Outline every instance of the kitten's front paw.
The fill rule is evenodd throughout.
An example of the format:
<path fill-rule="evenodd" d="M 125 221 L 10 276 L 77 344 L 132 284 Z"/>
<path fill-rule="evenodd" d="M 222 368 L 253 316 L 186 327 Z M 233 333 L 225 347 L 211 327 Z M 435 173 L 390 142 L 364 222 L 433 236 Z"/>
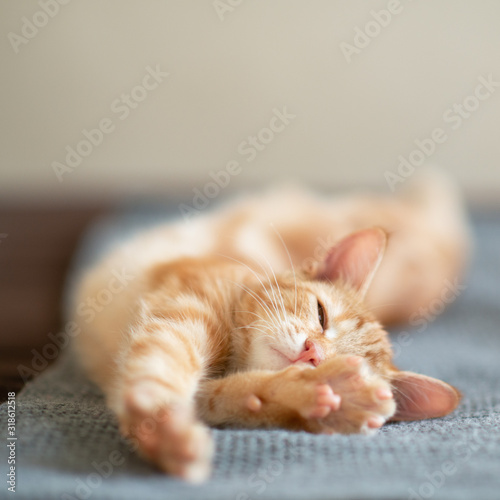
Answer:
<path fill-rule="evenodd" d="M 306 419 L 317 418 L 326 418 L 332 411 L 336 411 L 340 408 L 341 399 L 339 395 L 334 393 L 331 387 L 327 384 L 323 384 L 315 384 L 310 390 L 310 399 L 307 404 L 303 405 L 299 408 L 299 412 L 302 417 Z"/>
<path fill-rule="evenodd" d="M 162 388 L 153 382 L 143 382 L 130 389 L 125 396 L 125 411 L 121 419 L 121 429 L 124 434 L 132 437 L 137 444 L 139 452 L 146 458 L 164 471 L 189 481 L 197 483 L 207 479 L 211 471 L 211 461 L 213 454 L 213 444 L 209 429 L 193 419 L 192 410 L 182 404 L 166 404 L 162 397 Z"/>
<path fill-rule="evenodd" d="M 287 412 L 291 411 L 297 414 L 306 421 L 321 419 L 327 417 L 330 413 L 338 410 L 341 404 L 341 397 L 324 381 L 309 377 L 304 376 L 305 372 L 314 372 L 313 369 L 294 366 L 288 368 L 274 377 L 266 388 L 263 398 L 266 402 L 278 403 L 279 407 L 284 409 L 284 416 Z M 253 395 L 247 402 L 248 408 L 255 411 L 258 409 Z M 283 420 L 287 420 L 286 415 Z"/>
<path fill-rule="evenodd" d="M 325 376 L 330 387 L 341 396 L 342 402 L 338 411 L 330 414 L 323 420 L 323 424 L 337 432 L 348 434 L 353 433 L 371 434 L 383 425 L 395 412 L 396 406 L 389 383 L 371 371 L 368 365 L 362 358 L 355 356 L 333 359 L 318 369 L 320 373 Z"/>

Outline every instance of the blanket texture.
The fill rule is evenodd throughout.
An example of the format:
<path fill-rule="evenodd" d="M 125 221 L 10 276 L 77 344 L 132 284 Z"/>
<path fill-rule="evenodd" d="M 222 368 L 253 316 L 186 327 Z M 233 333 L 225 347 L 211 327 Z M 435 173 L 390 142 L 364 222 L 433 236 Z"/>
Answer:
<path fill-rule="evenodd" d="M 0 467 L 2 482 L 0 498 L 35 499 L 207 499 L 219 500 L 280 499 L 314 500 L 325 499 L 467 499 L 498 500 L 500 496 L 500 270 L 500 226 L 498 214 L 482 215 L 473 218 L 477 248 L 469 276 L 459 283 L 443 284 L 443 288 L 454 287 L 456 299 L 443 314 L 409 337 L 400 331 L 391 332 L 399 366 L 443 379 L 461 389 L 464 398 L 458 410 L 443 419 L 387 424 L 375 437 L 353 436 L 320 436 L 282 431 L 214 430 L 216 453 L 213 476 L 209 482 L 200 486 L 192 486 L 162 474 L 136 456 L 126 441 L 120 437 L 114 417 L 106 408 L 101 392 L 86 379 L 70 353 L 65 351 L 56 364 L 29 383 L 17 397 L 16 418 L 16 494 L 9 493 L 6 482 L 7 458 L 1 457 Z M 85 238 L 70 277 L 67 296 L 79 271 L 107 247 L 141 227 L 153 224 L 165 217 L 160 210 L 137 210 L 99 222 Z M 7 430 L 7 411 L 5 403 L 0 409 L 0 427 Z"/>

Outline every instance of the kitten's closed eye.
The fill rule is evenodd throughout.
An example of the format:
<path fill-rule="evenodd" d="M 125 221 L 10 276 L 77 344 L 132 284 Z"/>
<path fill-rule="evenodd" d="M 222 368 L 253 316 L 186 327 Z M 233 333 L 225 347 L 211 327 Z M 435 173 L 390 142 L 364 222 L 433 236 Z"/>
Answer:
<path fill-rule="evenodd" d="M 326 323 L 326 319 L 325 312 L 323 306 L 319 300 L 317 300 L 318 314 L 318 318 L 321 326 L 324 331 L 325 329 Z"/>

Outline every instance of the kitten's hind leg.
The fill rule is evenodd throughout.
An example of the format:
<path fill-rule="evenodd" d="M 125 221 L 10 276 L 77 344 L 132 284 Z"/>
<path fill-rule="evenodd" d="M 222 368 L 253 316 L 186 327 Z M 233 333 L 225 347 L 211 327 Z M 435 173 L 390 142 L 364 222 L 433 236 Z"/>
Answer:
<path fill-rule="evenodd" d="M 117 412 L 121 432 L 130 437 L 137 446 L 139 453 L 165 471 L 193 482 L 198 482 L 206 479 L 210 472 L 213 445 L 209 430 L 196 419 L 193 398 L 202 374 L 203 359 L 195 343 L 191 341 L 170 322 L 154 320 L 154 323 L 144 324 L 135 329 L 130 345 L 126 353 L 115 391 L 111 394 L 110 405 Z"/>

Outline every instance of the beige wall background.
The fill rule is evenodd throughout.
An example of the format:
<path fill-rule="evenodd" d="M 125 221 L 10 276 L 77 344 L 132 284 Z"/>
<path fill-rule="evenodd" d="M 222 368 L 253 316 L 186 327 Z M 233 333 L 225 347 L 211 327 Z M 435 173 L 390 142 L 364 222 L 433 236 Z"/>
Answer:
<path fill-rule="evenodd" d="M 384 173 L 397 170 L 400 154 L 407 158 L 417 147 L 415 141 L 430 137 L 437 127 L 447 136 L 424 161 L 441 164 L 458 177 L 471 197 L 482 200 L 494 199 L 500 191 L 500 89 L 491 84 L 490 96 L 480 91 L 481 100 L 469 98 L 470 116 L 462 116 L 452 107 L 475 93 L 481 77 L 500 83 L 500 2 L 493 0 L 385 0 L 381 1 L 283 0 L 74 0 L 0 1 L 1 63 L 0 199 L 31 200 L 38 198 L 68 202 L 85 198 L 110 199 L 141 195 L 189 196 L 193 188 L 204 188 L 210 172 L 223 170 L 229 162 L 237 162 L 242 172 L 231 177 L 230 188 L 292 180 L 331 188 L 375 184 L 388 188 Z M 110 129 L 77 167 L 56 177 L 53 162 L 65 163 L 66 147 L 76 148 L 83 138 L 82 129 L 95 129 L 103 119 Z M 295 117 L 272 138 L 265 132 L 275 111 L 284 109 Z M 170 73 L 153 90 L 133 90 L 148 73 L 147 67 Z M 240 144 L 259 133 L 269 143 L 254 157 Z M 142 100 L 126 115 L 121 94 L 131 94 Z M 342 42 L 356 47 L 350 58 L 343 53 Z"/>

